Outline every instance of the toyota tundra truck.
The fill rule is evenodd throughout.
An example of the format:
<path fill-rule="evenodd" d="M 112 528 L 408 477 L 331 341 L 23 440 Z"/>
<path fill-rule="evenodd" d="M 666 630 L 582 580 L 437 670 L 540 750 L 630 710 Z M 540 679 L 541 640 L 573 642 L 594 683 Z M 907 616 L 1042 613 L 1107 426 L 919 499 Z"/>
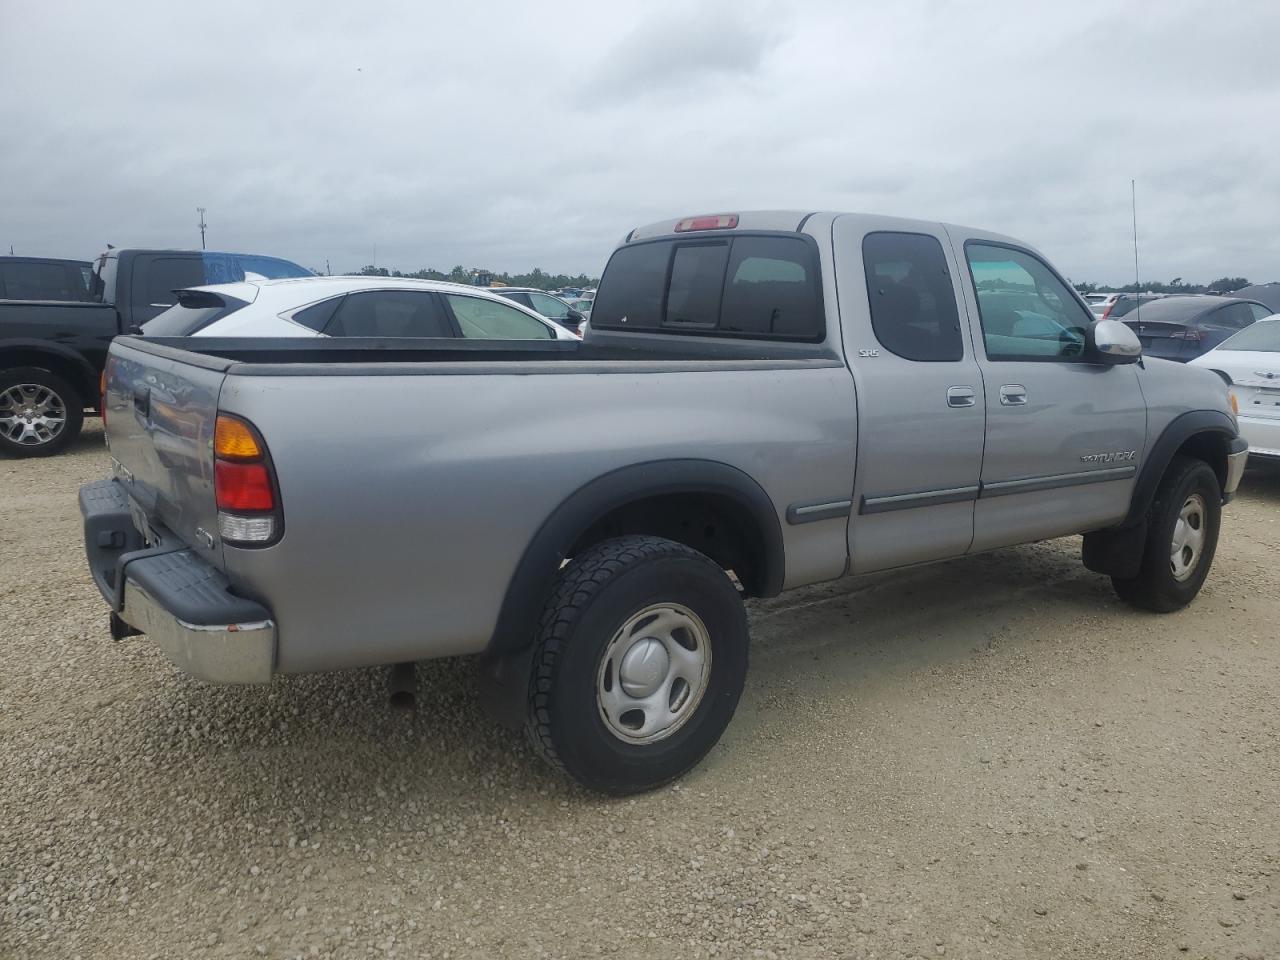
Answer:
<path fill-rule="evenodd" d="M 588 787 L 618 794 L 650 789 L 686 772 L 714 745 L 731 718 L 746 680 L 749 641 L 744 601 L 823 581 L 954 558 L 1033 541 L 1083 533 L 1083 561 L 1132 605 L 1163 614 L 1191 603 L 1210 571 L 1223 507 L 1237 487 L 1247 455 L 1224 382 L 1212 372 L 1142 357 L 1139 341 L 1123 323 L 1098 319 L 1040 252 L 1012 238 L 952 225 L 855 214 L 758 212 L 681 218 L 631 230 L 608 260 L 584 341 L 520 344 L 481 341 L 116 339 L 106 366 L 104 408 L 113 475 L 80 490 L 86 549 L 116 637 L 145 632 L 181 670 L 209 682 L 260 683 L 279 675 L 478 654 L 491 683 L 543 757 Z"/>

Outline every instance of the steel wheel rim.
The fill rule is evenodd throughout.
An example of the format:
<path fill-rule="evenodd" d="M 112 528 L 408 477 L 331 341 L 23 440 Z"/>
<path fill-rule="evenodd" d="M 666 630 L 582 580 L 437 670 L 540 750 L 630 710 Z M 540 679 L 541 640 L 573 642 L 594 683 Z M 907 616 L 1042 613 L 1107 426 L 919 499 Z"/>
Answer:
<path fill-rule="evenodd" d="M 1184 503 L 1179 513 L 1172 536 L 1170 560 L 1171 570 L 1175 579 L 1181 583 L 1193 575 L 1203 554 L 1206 537 L 1207 508 L 1204 498 L 1199 494 L 1192 494 Z"/>
<path fill-rule="evenodd" d="M 39 446 L 53 441 L 64 429 L 67 413 L 64 401 L 53 389 L 41 384 L 28 383 L 14 385 L 0 392 L 0 436 L 13 443 L 26 446 Z"/>
<path fill-rule="evenodd" d="M 694 612 L 679 604 L 658 602 L 632 615 L 614 635 L 603 653 L 597 673 L 596 697 L 599 714 L 607 729 L 621 741 L 631 744 L 645 744 L 663 740 L 681 729 L 698 708 L 708 686 L 712 660 L 710 637 L 705 624 Z"/>

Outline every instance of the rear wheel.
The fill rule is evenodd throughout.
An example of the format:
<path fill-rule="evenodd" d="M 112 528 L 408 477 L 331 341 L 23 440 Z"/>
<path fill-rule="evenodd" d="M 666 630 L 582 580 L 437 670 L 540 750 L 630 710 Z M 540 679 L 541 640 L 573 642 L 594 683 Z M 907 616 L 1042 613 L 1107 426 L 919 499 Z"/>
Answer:
<path fill-rule="evenodd" d="M 1139 574 L 1132 578 L 1112 578 L 1113 586 L 1120 597 L 1134 606 L 1160 613 L 1174 612 L 1188 605 L 1199 592 L 1207 576 L 1216 550 L 1221 516 L 1221 493 L 1216 473 L 1202 460 L 1177 456 L 1170 465 L 1158 489 L 1148 517 L 1148 532 Z"/>
<path fill-rule="evenodd" d="M 83 400 L 73 386 L 56 374 L 37 368 L 15 368 L 0 372 L 0 452 L 19 457 L 49 456 L 61 452 L 79 433 L 83 424 Z"/>
<path fill-rule="evenodd" d="M 719 738 L 732 716 L 745 683 L 749 636 L 742 601 L 727 574 L 709 558 L 682 544 L 654 537 L 630 536 L 605 541 L 587 550 L 562 570 L 541 620 L 528 693 L 527 731 L 536 749 L 547 760 L 587 787 L 616 795 L 652 789 L 679 776 L 699 762 Z"/>

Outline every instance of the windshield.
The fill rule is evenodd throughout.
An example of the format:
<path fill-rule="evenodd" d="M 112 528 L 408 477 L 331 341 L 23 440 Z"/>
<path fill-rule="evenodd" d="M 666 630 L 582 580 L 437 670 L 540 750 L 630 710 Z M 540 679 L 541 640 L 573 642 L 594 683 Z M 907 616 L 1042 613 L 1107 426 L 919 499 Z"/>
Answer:
<path fill-rule="evenodd" d="M 1218 349 L 1223 350 L 1269 352 L 1280 352 L 1280 314 L 1274 317 L 1262 319 L 1233 336 L 1221 344 Z"/>

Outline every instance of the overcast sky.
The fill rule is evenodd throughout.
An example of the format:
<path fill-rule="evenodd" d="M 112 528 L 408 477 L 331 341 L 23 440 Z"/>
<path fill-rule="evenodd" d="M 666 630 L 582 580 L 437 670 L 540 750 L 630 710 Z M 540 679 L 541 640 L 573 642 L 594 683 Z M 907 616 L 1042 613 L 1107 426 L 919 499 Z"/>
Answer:
<path fill-rule="evenodd" d="M 207 207 L 209 248 L 275 254 L 337 272 L 376 262 L 392 268 L 471 266 L 598 274 L 618 238 L 645 221 L 697 213 L 775 207 L 862 211 L 949 220 L 1012 234 L 1043 249 L 1071 279 L 1123 283 L 1133 279 L 1129 178 L 1136 178 L 1142 276 L 1203 282 L 1225 274 L 1280 280 L 1280 2 L 854 2 L 434 3 L 79 3 L 0 1 L 0 245 L 30 255 L 89 257 L 111 244 L 198 247 L 196 206 Z"/>

